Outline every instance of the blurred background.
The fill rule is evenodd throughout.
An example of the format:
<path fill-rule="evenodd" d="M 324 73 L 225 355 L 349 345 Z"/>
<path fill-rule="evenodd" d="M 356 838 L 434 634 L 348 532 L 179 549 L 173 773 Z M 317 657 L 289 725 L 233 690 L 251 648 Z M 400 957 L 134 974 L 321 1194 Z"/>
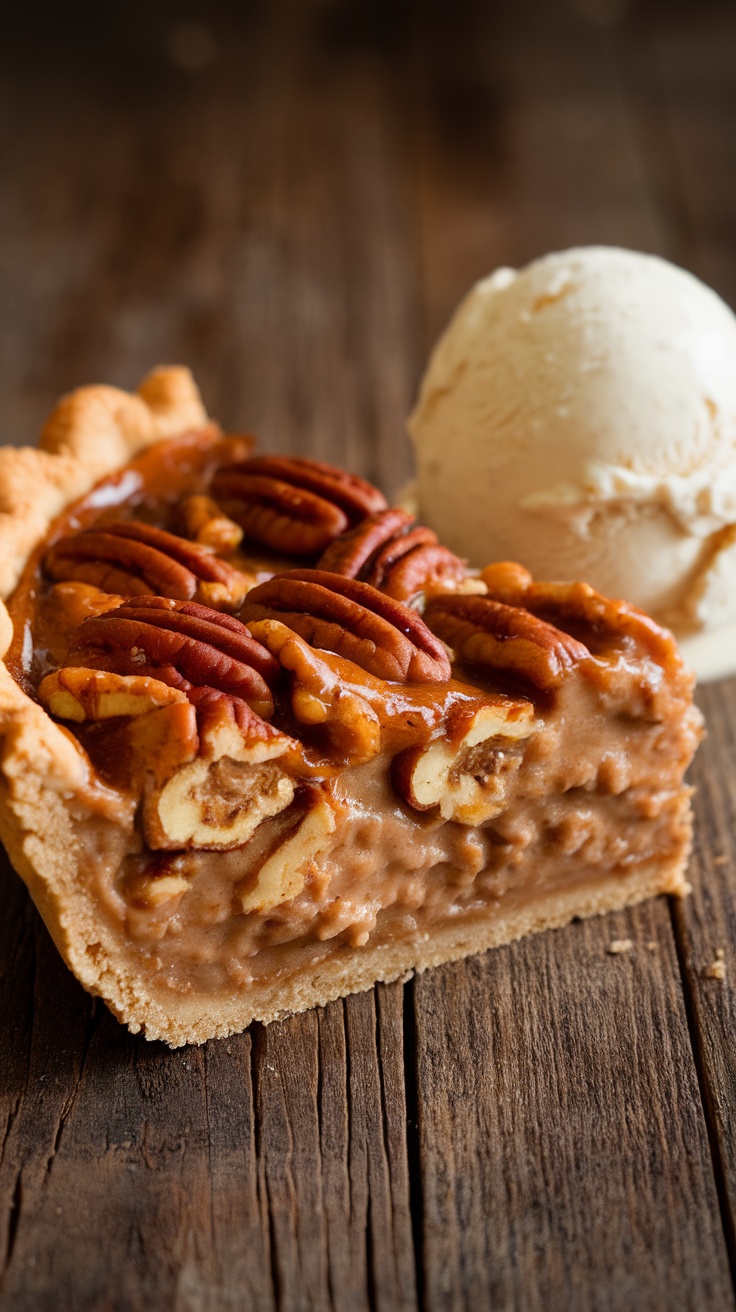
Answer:
<path fill-rule="evenodd" d="M 411 455 L 402 432 L 428 351 L 459 298 L 474 280 L 500 264 L 519 264 L 550 249 L 581 243 L 613 243 L 655 251 L 691 269 L 736 305 L 736 5 L 719 0 L 551 0 L 545 4 L 481 0 L 143 0 L 27 1 L 3 5 L 0 50 L 0 412 L 3 441 L 31 442 L 58 395 L 79 383 L 103 380 L 130 387 L 157 361 L 190 363 L 212 413 L 233 429 L 256 431 L 264 448 L 300 451 L 341 460 L 393 491 L 410 473 Z"/>

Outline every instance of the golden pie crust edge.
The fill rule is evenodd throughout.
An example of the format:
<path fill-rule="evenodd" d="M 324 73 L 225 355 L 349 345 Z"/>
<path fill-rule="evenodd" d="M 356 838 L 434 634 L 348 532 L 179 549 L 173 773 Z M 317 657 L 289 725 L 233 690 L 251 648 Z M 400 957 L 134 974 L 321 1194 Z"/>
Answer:
<path fill-rule="evenodd" d="M 430 943 L 356 948 L 322 964 L 313 974 L 252 986 L 243 994 L 229 998 L 172 997 L 165 1007 L 147 990 L 96 916 L 93 899 L 88 895 L 72 820 L 75 803 L 83 800 L 89 782 L 84 760 L 71 736 L 21 690 L 0 660 L 0 837 L 13 865 L 26 884 L 64 960 L 87 990 L 101 997 L 130 1030 L 178 1046 L 239 1032 L 253 1020 L 268 1022 L 370 987 L 377 982 L 389 982 L 573 920 L 616 910 L 660 893 L 685 894 L 688 851 L 668 866 L 658 862 L 638 867 L 635 873 L 596 881 L 590 886 L 537 899 L 533 905 L 473 927 L 450 925 L 434 933 Z M 82 387 L 63 399 L 44 427 L 38 448 L 0 448 L 0 597 L 9 597 L 29 556 L 57 516 L 102 479 L 157 441 L 203 426 L 208 420 L 194 381 L 186 367 L 160 367 L 147 376 L 133 395 L 109 386 Z M 0 599 L 0 655 L 6 654 L 13 634 L 9 613 Z"/>
<path fill-rule="evenodd" d="M 89 782 L 85 763 L 71 736 L 20 688 L 0 659 L 0 838 L 14 867 L 25 882 L 63 958 L 87 989 L 101 997 L 135 1031 L 145 1026 L 153 1005 L 142 993 L 133 974 L 120 962 L 113 964 L 114 945 L 107 947 L 84 888 L 84 873 L 72 823 L 74 804 L 83 798 Z M 0 598 L 7 598 L 14 589 L 27 560 L 56 517 L 103 478 L 158 441 L 201 427 L 209 421 L 189 369 L 173 366 L 154 369 L 133 394 L 104 385 L 79 388 L 61 400 L 43 428 L 38 448 L 0 447 Z M 181 1043 L 187 1040 L 176 1020 L 168 1020 L 155 1005 L 154 1036 Z M 14 634 L 5 602 L 0 599 L 0 657 L 5 657 Z"/>

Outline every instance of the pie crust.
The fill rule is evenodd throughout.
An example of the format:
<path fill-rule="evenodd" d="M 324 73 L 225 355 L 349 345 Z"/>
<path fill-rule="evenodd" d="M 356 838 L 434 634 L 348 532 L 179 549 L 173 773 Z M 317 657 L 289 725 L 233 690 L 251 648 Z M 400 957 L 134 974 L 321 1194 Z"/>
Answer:
<path fill-rule="evenodd" d="M 133 516 L 134 530 L 109 525 L 102 512 L 139 477 L 130 462 L 169 438 L 184 443 L 173 454 L 221 449 L 189 373 L 179 367 L 156 369 L 132 396 L 111 387 L 84 387 L 62 401 L 43 429 L 39 449 L 0 450 L 0 596 L 0 704 L 0 836 L 70 969 L 133 1030 L 176 1046 L 238 1031 L 254 1019 L 268 1021 L 573 919 L 625 906 L 657 893 L 685 893 L 691 820 L 684 774 L 702 731 L 689 676 L 670 637 L 638 612 L 579 585 L 535 585 L 519 566 L 493 566 L 475 579 L 427 533 L 347 474 L 274 458 L 248 463 L 248 490 L 241 488 L 242 441 L 210 481 L 220 508 L 234 500 L 267 554 L 242 555 L 228 513 L 209 517 L 201 495 L 186 500 L 186 543 L 206 542 L 193 602 L 172 600 L 149 582 L 98 607 L 73 636 L 70 656 L 34 683 L 18 673 L 35 642 L 31 611 L 21 634 L 18 582 L 43 560 L 55 579 L 86 579 L 89 564 L 68 508 L 97 488 L 83 513 L 147 548 L 160 530 Z M 98 766 L 141 732 L 171 723 L 178 746 L 191 728 L 197 742 L 187 758 L 161 780 L 149 760 L 142 804 Z M 175 678 L 161 674 L 165 659 L 130 644 L 122 666 L 115 633 L 149 622 L 184 634 Z M 181 666 L 192 625 L 204 625 L 230 661 L 214 694 Z M 273 722 L 272 670 L 290 691 Z M 304 517 L 303 507 L 325 479 L 337 489 Z M 275 479 L 290 512 L 277 515 L 267 497 Z M 175 740 L 157 729 L 157 763 Z M 106 590 L 119 567 L 96 564 Z M 301 468 L 291 510 L 288 468 Z M 238 802 L 245 777 L 256 801 Z M 239 659 L 243 642 L 263 655 Z"/>

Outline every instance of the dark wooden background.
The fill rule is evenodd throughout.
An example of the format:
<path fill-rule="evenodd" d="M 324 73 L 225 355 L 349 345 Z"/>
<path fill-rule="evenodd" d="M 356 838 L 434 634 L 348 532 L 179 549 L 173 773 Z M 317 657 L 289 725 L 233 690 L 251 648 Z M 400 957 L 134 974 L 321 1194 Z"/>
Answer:
<path fill-rule="evenodd" d="M 394 491 L 411 470 L 403 426 L 427 351 L 461 293 L 490 268 L 576 243 L 616 243 L 657 251 L 693 269 L 736 305 L 736 6 L 732 3 L 482 0 L 92 1 L 26 0 L 0 8 L 0 421 L 3 441 L 30 442 L 58 394 L 83 381 L 133 383 L 156 361 L 190 362 L 212 411 L 228 425 L 257 430 L 264 447 L 334 457 Z M 0 1300 L 3 1310 L 254 1309 L 722 1309 L 732 1308 L 736 1244 L 736 904 L 736 680 L 701 694 L 711 733 L 695 768 L 697 821 L 692 897 L 571 927 L 227 1041 L 175 1052 L 131 1037 L 65 972 L 19 880 L 6 865 L 0 875 Z M 722 949 L 726 979 L 704 973 Z M 612 940 L 632 938 L 632 952 L 609 955 Z"/>

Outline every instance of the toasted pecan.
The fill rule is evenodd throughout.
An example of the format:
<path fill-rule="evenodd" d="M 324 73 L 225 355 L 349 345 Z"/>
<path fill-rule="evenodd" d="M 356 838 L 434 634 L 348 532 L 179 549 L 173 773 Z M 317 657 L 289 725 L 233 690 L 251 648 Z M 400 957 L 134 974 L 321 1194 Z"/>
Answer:
<path fill-rule="evenodd" d="M 459 707 L 439 734 L 398 754 L 392 764 L 392 780 L 398 792 L 414 809 L 422 811 L 438 807 L 443 818 L 467 824 L 482 824 L 503 809 L 509 785 L 521 765 L 524 741 L 535 731 L 534 708 L 528 701 L 490 693 L 486 700 Z"/>
<path fill-rule="evenodd" d="M 245 622 L 272 619 L 280 620 L 315 647 L 335 652 L 386 681 L 427 683 L 448 681 L 451 671 L 450 662 L 443 644 L 430 631 L 416 612 L 362 582 L 322 570 L 292 570 L 278 575 L 250 592 L 240 614 Z"/>
<path fill-rule="evenodd" d="M 443 590 L 458 584 L 466 575 L 464 562 L 438 543 L 437 535 L 430 529 L 415 525 L 414 517 L 399 509 L 386 509 L 366 519 L 344 534 L 329 546 L 320 559 L 318 567 L 367 582 L 397 600 L 408 601 L 423 591 Z"/>
<path fill-rule="evenodd" d="M 117 760 L 125 764 L 126 786 L 140 793 L 143 834 L 151 850 L 205 849 L 225 850 L 246 842 L 261 822 L 290 806 L 296 786 L 287 766 L 299 749 L 295 741 L 261 718 L 273 710 L 273 698 L 265 679 L 273 680 L 279 668 L 275 658 L 235 619 L 196 604 L 145 596 L 125 603 L 112 612 L 85 620 L 77 632 L 65 666 L 43 679 L 38 695 L 53 715 L 81 725 L 93 723 L 96 731 L 87 744 L 92 753 L 101 752 L 105 771 L 114 771 Z"/>
<path fill-rule="evenodd" d="M 399 600 L 409 600 L 421 593 L 429 594 L 454 588 L 462 582 L 466 575 L 465 563 L 439 543 L 419 540 L 409 541 L 414 535 L 408 534 L 404 550 L 395 552 L 387 561 L 376 562 L 382 576 L 382 582 L 378 585 L 386 594 Z"/>
<path fill-rule="evenodd" d="M 578 638 L 596 655 L 605 655 L 607 651 L 631 644 L 667 670 L 682 664 L 674 637 L 647 614 L 626 601 L 608 598 L 586 583 L 535 582 L 522 566 L 507 561 L 486 567 L 481 574 L 489 595 L 508 604 L 518 606 Z"/>
<path fill-rule="evenodd" d="M 242 698 L 260 715 L 270 715 L 273 710 L 273 698 L 268 685 L 278 676 L 279 665 L 265 648 L 252 637 L 238 620 L 192 602 L 182 603 L 167 598 L 143 597 L 127 601 L 113 611 L 85 620 L 76 633 L 65 664 L 115 670 L 126 675 L 151 673 L 169 683 L 209 687 Z"/>
<path fill-rule="evenodd" d="M 356 526 L 344 533 L 327 547 L 318 564 L 318 568 L 340 574 L 346 577 L 359 578 L 375 553 L 394 539 L 397 534 L 404 532 L 414 523 L 414 517 L 399 508 L 387 508 L 367 517 Z"/>
<path fill-rule="evenodd" d="M 79 580 L 122 595 L 147 595 L 153 592 L 178 600 L 197 600 L 212 606 L 236 607 L 243 599 L 247 586 L 239 573 L 204 547 L 154 526 L 132 521 L 120 521 L 92 528 L 62 538 L 51 546 L 44 560 L 45 570 L 56 580 Z"/>
<path fill-rule="evenodd" d="M 296 785 L 284 767 L 284 759 L 296 746 L 293 740 L 265 721 L 240 698 L 203 687 L 190 690 L 189 697 L 196 710 L 198 745 L 195 758 L 184 762 L 161 783 L 149 785 L 144 796 L 143 819 L 147 843 L 152 849 L 178 849 L 194 847 L 207 850 L 225 850 L 246 842 L 263 821 L 287 808 L 293 799 Z"/>
<path fill-rule="evenodd" d="M 590 652 L 582 643 L 524 609 L 507 605 L 486 596 L 462 595 L 437 595 L 429 599 L 425 611 L 425 619 L 430 628 L 452 647 L 460 660 L 513 674 L 544 690 L 550 690 L 557 686 L 571 669 L 579 663 L 590 659 Z"/>
<path fill-rule="evenodd" d="M 239 468 L 283 480 L 325 498 L 341 508 L 353 523 L 386 507 L 386 500 L 382 493 L 365 479 L 325 462 L 303 457 L 262 455 L 253 457 L 241 464 Z"/>
<path fill-rule="evenodd" d="M 368 482 L 323 462 L 293 457 L 260 456 L 252 458 L 217 472 L 211 484 L 212 494 L 224 509 L 242 528 L 246 537 L 279 552 L 300 556 L 317 556 L 347 528 L 386 506 L 384 496 Z"/>

